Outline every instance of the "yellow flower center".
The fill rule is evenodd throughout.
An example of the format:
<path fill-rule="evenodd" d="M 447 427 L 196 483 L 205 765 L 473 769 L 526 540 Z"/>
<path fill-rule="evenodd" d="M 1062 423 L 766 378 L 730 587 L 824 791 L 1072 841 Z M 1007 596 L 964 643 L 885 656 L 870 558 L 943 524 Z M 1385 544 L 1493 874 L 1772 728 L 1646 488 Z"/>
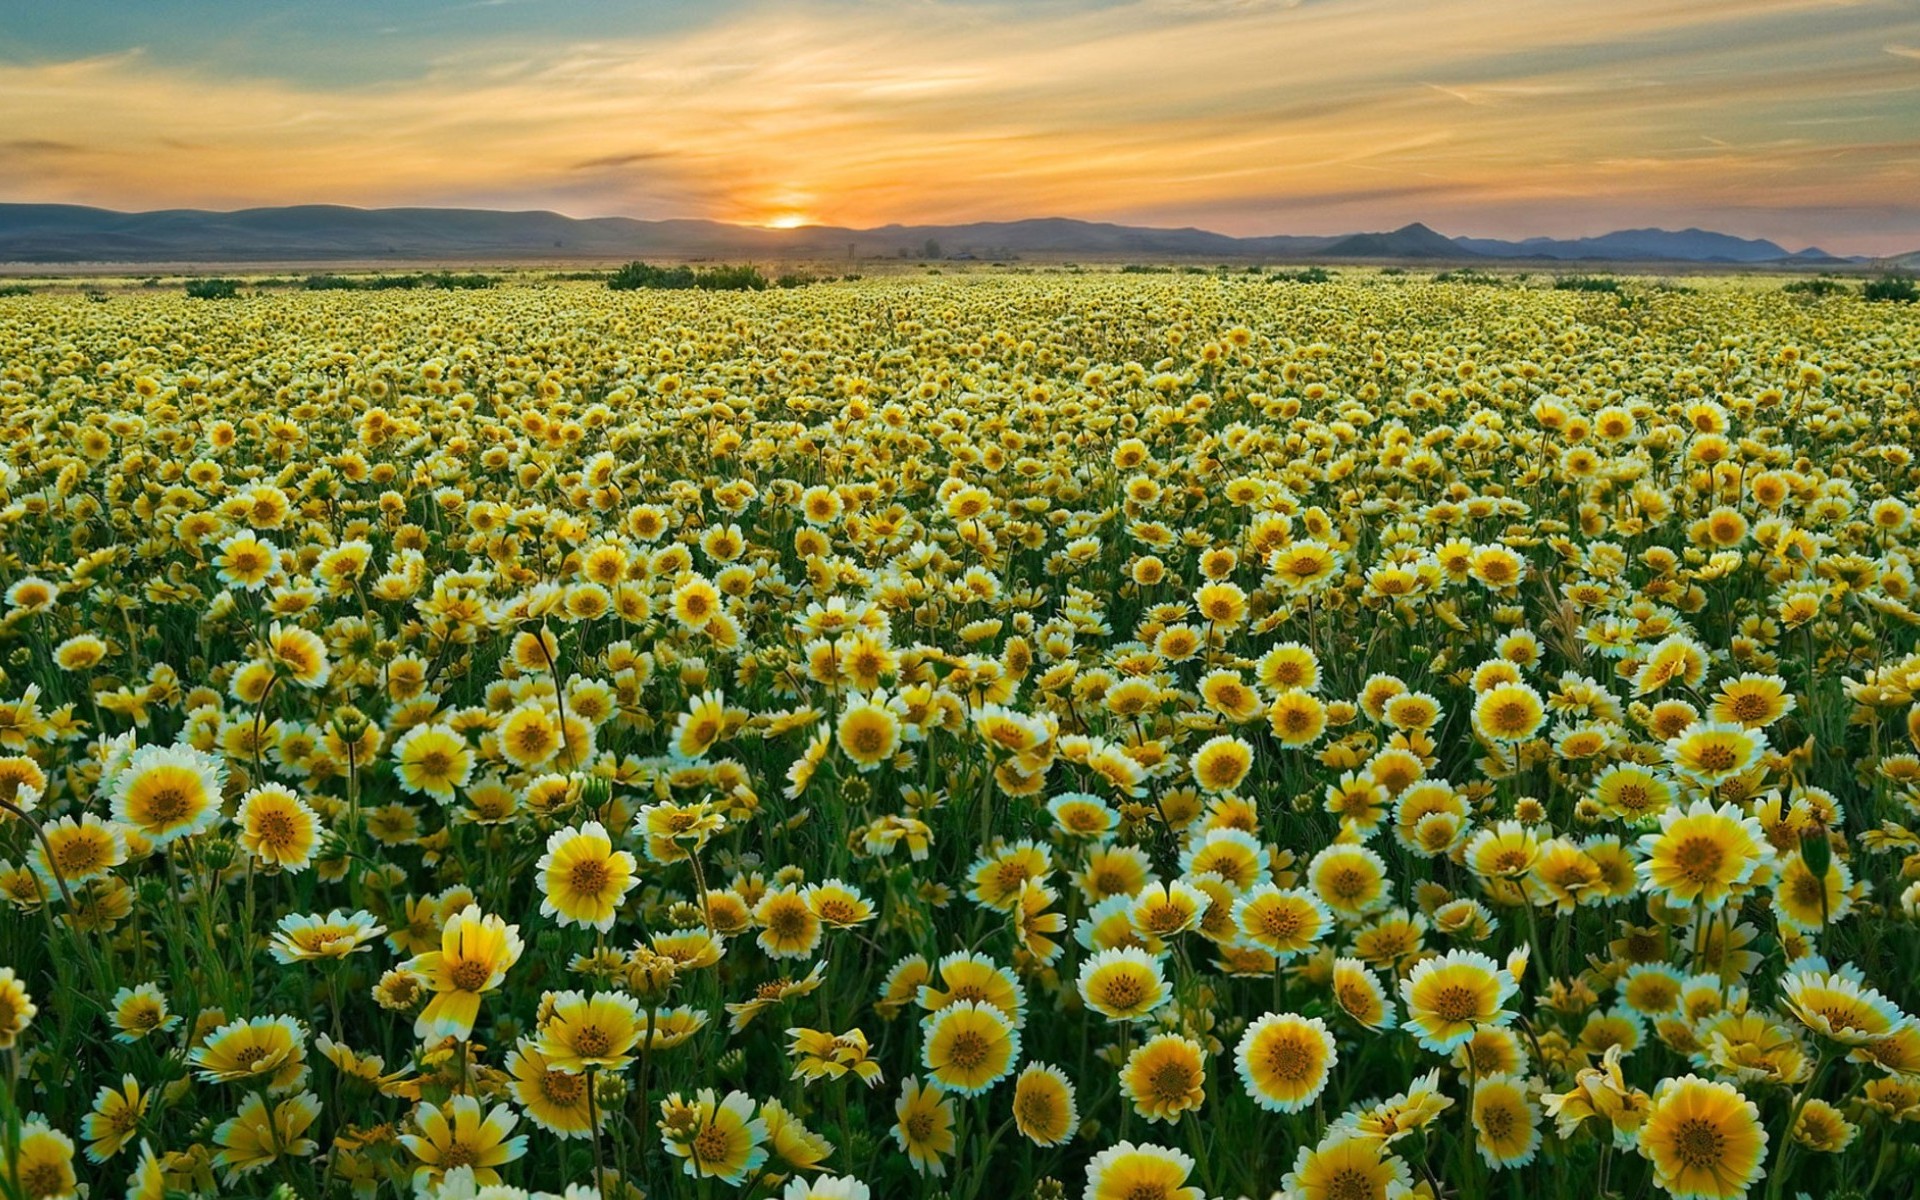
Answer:
<path fill-rule="evenodd" d="M 1715 1123 L 1702 1119 L 1696 1118 L 1683 1121 L 1674 1132 L 1673 1144 L 1676 1155 L 1690 1168 L 1707 1169 L 1722 1167 L 1726 1140 L 1723 1132 Z"/>
<path fill-rule="evenodd" d="M 1443 1020 L 1449 1022 L 1462 1022 L 1471 1020 L 1477 1015 L 1479 1008 L 1478 996 L 1473 989 L 1460 983 L 1443 987 L 1433 995 L 1431 1006 L 1433 1012 Z"/>
<path fill-rule="evenodd" d="M 486 986 L 492 974 L 492 967 L 484 960 L 468 959 L 457 962 L 448 972 L 448 977 L 457 989 L 467 991 L 478 991 Z"/>
<path fill-rule="evenodd" d="M 956 1036 L 949 1049 L 949 1062 L 964 1071 L 971 1071 L 983 1065 L 987 1060 L 991 1045 L 984 1036 L 974 1031 L 964 1031 Z"/>

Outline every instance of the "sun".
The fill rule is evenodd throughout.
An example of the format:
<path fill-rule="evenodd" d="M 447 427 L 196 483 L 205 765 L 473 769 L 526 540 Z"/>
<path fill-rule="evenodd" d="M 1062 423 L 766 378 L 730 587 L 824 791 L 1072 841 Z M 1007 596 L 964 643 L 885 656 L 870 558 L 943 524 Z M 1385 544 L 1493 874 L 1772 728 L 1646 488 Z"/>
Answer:
<path fill-rule="evenodd" d="M 785 212 L 772 218 L 766 222 L 767 227 L 777 229 L 793 229 L 809 224 L 809 219 L 806 215 L 795 212 Z"/>

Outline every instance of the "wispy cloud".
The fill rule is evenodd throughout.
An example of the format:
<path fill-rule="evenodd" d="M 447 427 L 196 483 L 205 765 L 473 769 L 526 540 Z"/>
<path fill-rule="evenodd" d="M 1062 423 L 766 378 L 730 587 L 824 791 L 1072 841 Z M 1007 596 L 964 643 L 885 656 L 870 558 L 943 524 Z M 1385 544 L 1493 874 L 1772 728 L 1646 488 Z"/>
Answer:
<path fill-rule="evenodd" d="M 1144 0 L 1116 6 L 786 3 L 669 34 L 592 42 L 450 43 L 410 80 L 339 88 L 187 70 L 142 54 L 0 66 L 0 102 L 17 137 L 0 145 L 0 196 L 146 206 L 292 202 L 495 204 L 761 221 L 787 216 L 850 224 L 1062 214 L 1206 223 L 1235 232 L 1333 230 L 1421 219 L 1463 232 L 1580 233 L 1623 219 L 1712 224 L 1717 211 L 1738 216 L 1741 232 L 1879 251 L 1920 243 L 1920 150 L 1910 118 L 1920 100 L 1920 24 L 1906 3 L 1749 0 L 1682 6 L 1659 0 L 1344 0 L 1299 4 Z"/>

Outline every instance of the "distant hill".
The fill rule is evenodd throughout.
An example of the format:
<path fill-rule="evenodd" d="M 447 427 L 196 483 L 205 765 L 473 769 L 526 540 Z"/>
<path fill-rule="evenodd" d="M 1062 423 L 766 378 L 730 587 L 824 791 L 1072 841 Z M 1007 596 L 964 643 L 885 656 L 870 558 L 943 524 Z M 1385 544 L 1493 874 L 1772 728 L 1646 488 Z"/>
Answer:
<path fill-rule="evenodd" d="M 72 205 L 0 204 L 0 261 L 17 263 L 482 260 L 672 257 L 910 258 L 937 257 L 1006 258 L 1037 254 L 1159 258 L 1240 259 L 1283 258 L 1678 262 L 1807 265 L 1844 263 L 1814 248 L 1791 253 L 1776 243 L 1699 230 L 1626 230 L 1591 238 L 1507 240 L 1447 237 L 1418 222 L 1390 232 L 1326 236 L 1233 237 L 1195 228 L 1151 228 L 1057 218 L 947 225 L 890 225 L 867 230 L 822 226 L 774 229 L 700 220 L 575 219 L 551 212 L 432 208 L 363 209 L 315 204 L 221 212 L 185 209 L 130 213 Z"/>
<path fill-rule="evenodd" d="M 1455 239 L 1457 245 L 1474 253 L 1503 258 L 1587 259 L 1617 261 L 1648 260 L 1736 263 L 1777 262 L 1790 259 L 1806 261 L 1840 261 L 1813 247 L 1793 253 L 1771 241 L 1748 239 L 1692 228 L 1676 232 L 1652 228 L 1619 231 L 1596 237 L 1566 240 L 1535 238 L 1515 242 L 1468 238 Z"/>
<path fill-rule="evenodd" d="M 1341 238 L 1317 252 L 1321 257 L 1367 258 L 1429 258 L 1452 259 L 1470 256 L 1476 253 L 1463 247 L 1460 241 L 1443 236 L 1421 223 L 1414 223 L 1391 232 L 1357 234 Z"/>

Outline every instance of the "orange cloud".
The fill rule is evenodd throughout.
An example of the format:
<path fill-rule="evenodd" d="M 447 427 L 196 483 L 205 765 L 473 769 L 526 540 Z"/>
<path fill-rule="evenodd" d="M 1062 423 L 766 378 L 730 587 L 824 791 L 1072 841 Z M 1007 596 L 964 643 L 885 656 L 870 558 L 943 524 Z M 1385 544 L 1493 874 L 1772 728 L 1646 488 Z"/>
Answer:
<path fill-rule="evenodd" d="M 270 79 L 207 77 L 139 54 L 0 68 L 0 103 L 20 137 L 0 143 L 0 188 L 10 199 L 62 199 L 136 208 L 305 202 L 456 203 L 850 225 L 1051 215 L 1182 220 L 1240 232 L 1332 230 L 1421 218 L 1454 226 L 1531 213 L 1537 228 L 1469 232 L 1589 232 L 1556 219 L 1570 212 L 1665 215 L 1731 209 L 1809 225 L 1817 212 L 1866 213 L 1920 232 L 1920 135 L 1910 125 L 1920 74 L 1906 46 L 1920 31 L 1899 4 L 1768 0 L 1692 5 L 1640 0 L 1593 5 L 1564 0 L 1343 0 L 1309 5 L 1153 0 L 1104 11 L 776 6 L 720 26 L 643 40 L 453 53 L 405 84 L 323 90 Z"/>

